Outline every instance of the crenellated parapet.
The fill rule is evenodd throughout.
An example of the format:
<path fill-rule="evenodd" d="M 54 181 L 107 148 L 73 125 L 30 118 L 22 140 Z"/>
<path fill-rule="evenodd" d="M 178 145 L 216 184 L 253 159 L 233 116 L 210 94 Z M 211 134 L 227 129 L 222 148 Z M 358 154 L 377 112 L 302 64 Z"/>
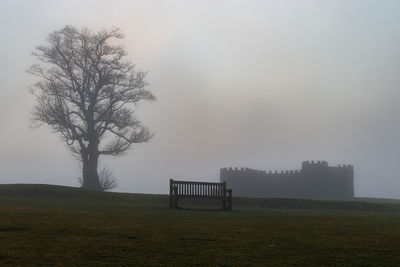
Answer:
<path fill-rule="evenodd" d="M 344 169 L 353 169 L 353 165 L 349 165 L 348 163 L 348 165 L 344 164 L 340 165 L 340 163 L 337 167 L 337 168 Z"/>
<path fill-rule="evenodd" d="M 286 176 L 291 174 L 296 175 L 306 171 L 318 171 L 325 170 L 332 171 L 336 169 L 339 170 L 353 170 L 353 165 L 340 164 L 336 167 L 327 165 L 329 164 L 325 161 L 302 161 L 302 169 L 293 170 L 267 171 L 241 167 L 235 167 L 221 168 L 220 170 L 221 174 L 227 175 L 228 174 L 235 175 L 239 175 L 247 177 L 256 175 L 259 176 L 263 175 L 267 176 L 278 175 L 284 175 Z"/>
<path fill-rule="evenodd" d="M 307 168 L 322 168 L 335 167 L 333 166 L 328 166 L 328 163 L 325 161 L 303 161 L 302 164 L 302 169 Z M 336 168 L 353 168 L 353 165 L 339 164 Z"/>
<path fill-rule="evenodd" d="M 221 172 L 228 173 L 234 173 L 238 174 L 239 173 L 244 174 L 248 174 L 255 175 L 253 174 L 260 175 L 265 175 L 266 173 L 265 171 L 252 169 L 248 168 L 246 168 L 240 167 L 242 168 L 234 167 L 230 167 L 228 168 L 220 168 Z"/>
<path fill-rule="evenodd" d="M 221 168 L 220 171 L 221 175 L 233 175 L 238 176 L 238 175 L 246 177 L 259 176 L 269 176 L 286 175 L 284 176 L 291 175 L 295 175 L 299 174 L 302 170 L 284 170 L 276 171 L 278 170 L 273 171 L 269 171 L 257 170 L 249 168 L 242 168 L 234 167 L 236 168 L 230 167 L 228 168 Z"/>
<path fill-rule="evenodd" d="M 302 168 L 303 170 L 310 169 L 319 169 L 328 168 L 328 163 L 325 161 L 303 161 L 302 164 Z"/>

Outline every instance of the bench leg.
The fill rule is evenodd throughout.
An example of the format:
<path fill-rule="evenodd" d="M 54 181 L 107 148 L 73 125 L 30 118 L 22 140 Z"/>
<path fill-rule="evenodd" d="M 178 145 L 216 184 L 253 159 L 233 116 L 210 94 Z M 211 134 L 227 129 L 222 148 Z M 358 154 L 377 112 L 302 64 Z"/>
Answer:
<path fill-rule="evenodd" d="M 230 190 L 232 189 L 228 190 L 228 209 L 226 210 L 232 211 L 232 190 Z"/>
<path fill-rule="evenodd" d="M 178 189 L 176 188 L 173 189 L 174 194 L 173 203 L 174 208 L 178 208 Z"/>

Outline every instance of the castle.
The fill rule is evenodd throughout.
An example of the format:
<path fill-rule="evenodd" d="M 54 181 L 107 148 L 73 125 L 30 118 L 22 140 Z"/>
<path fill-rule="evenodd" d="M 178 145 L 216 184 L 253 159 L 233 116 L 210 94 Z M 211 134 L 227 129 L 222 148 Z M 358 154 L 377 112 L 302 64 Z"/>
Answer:
<path fill-rule="evenodd" d="M 246 168 L 224 168 L 220 169 L 220 181 L 228 183 L 229 187 L 233 189 L 233 194 L 237 196 L 266 197 L 276 197 L 299 198 L 335 200 L 351 200 L 354 198 L 353 165 L 339 165 L 336 167 L 328 166 L 327 161 L 303 161 L 301 170 L 295 170 L 276 172 L 268 172 Z"/>

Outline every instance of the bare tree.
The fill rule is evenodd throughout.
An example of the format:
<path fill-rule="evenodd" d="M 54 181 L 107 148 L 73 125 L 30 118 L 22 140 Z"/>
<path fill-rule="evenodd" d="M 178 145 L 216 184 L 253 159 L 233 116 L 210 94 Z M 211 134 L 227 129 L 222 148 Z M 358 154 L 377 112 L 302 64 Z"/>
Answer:
<path fill-rule="evenodd" d="M 98 160 L 101 155 L 121 155 L 136 143 L 148 142 L 152 138 L 152 134 L 141 123 L 134 115 L 136 104 L 142 100 L 151 101 L 156 99 L 148 88 L 145 79 L 145 72 L 137 71 L 133 63 L 126 59 L 127 52 L 123 47 L 113 44 L 114 40 L 124 38 L 119 29 L 103 30 L 95 33 L 85 28 L 81 30 L 71 26 L 67 26 L 48 35 L 46 46 L 39 46 L 33 54 L 38 58 L 41 64 L 32 65 L 28 72 L 40 78 L 39 82 L 32 86 L 32 93 L 37 97 L 37 102 L 32 111 L 32 118 L 35 125 L 39 126 L 43 124 L 49 125 L 54 132 L 59 134 L 74 155 L 78 156 L 82 163 L 82 187 L 97 190 L 103 190 L 104 186 L 99 179 L 98 168 Z"/>

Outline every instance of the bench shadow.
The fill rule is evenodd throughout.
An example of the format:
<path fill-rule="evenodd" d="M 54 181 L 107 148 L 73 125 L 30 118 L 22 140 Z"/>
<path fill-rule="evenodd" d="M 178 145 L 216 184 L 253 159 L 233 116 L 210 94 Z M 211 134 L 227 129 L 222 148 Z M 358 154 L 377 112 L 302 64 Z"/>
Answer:
<path fill-rule="evenodd" d="M 227 211 L 221 208 L 204 208 L 198 207 L 200 208 L 188 207 L 181 207 L 177 206 L 179 207 L 171 208 L 169 209 L 175 210 L 192 211 L 210 211 L 214 212 Z"/>

